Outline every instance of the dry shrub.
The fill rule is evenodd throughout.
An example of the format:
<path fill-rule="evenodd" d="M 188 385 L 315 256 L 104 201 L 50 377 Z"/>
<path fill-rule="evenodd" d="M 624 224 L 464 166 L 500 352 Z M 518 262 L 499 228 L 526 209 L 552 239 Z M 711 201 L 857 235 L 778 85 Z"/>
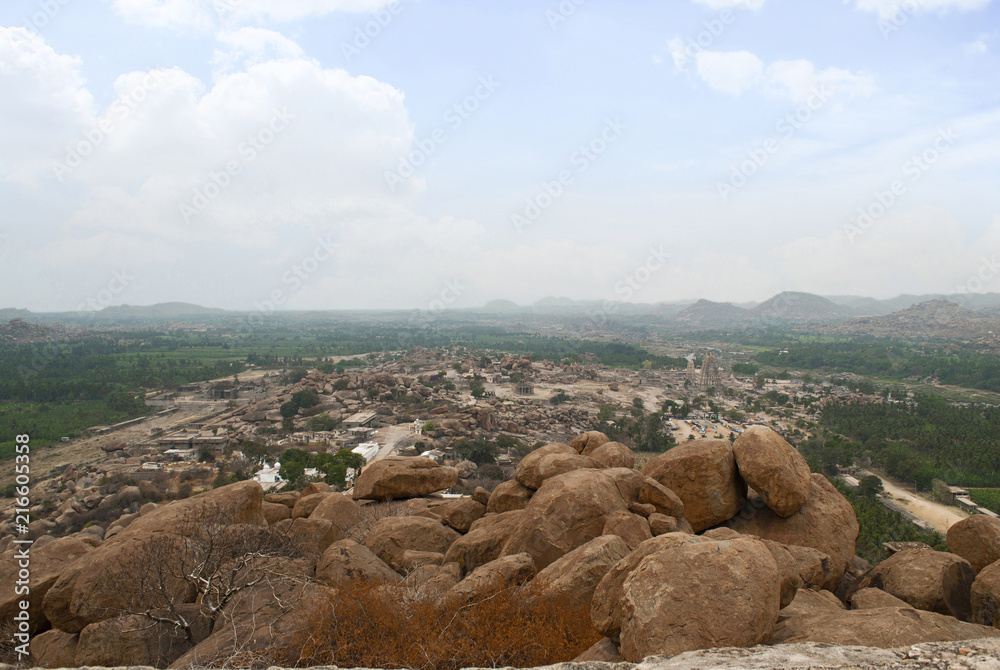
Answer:
<path fill-rule="evenodd" d="M 455 670 L 472 667 L 536 667 L 572 660 L 601 638 L 592 628 L 588 609 L 569 597 L 540 596 L 532 586 L 501 588 L 469 604 L 447 604 L 401 598 L 395 589 L 378 582 L 356 581 L 345 586 L 331 596 L 321 612 L 297 626 L 298 633 L 274 654 L 273 663 L 285 667 L 332 665 L 341 667 L 410 668 L 421 670 Z"/>

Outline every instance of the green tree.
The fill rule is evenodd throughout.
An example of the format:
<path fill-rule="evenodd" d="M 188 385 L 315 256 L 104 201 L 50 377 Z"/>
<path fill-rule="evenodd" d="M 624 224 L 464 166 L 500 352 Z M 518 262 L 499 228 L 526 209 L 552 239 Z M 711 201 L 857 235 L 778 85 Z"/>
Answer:
<path fill-rule="evenodd" d="M 884 489 L 884 482 L 877 476 L 873 475 L 869 475 L 862 478 L 859 483 L 859 488 L 858 490 L 860 495 L 867 498 L 872 498 L 879 494 L 883 493 Z"/>

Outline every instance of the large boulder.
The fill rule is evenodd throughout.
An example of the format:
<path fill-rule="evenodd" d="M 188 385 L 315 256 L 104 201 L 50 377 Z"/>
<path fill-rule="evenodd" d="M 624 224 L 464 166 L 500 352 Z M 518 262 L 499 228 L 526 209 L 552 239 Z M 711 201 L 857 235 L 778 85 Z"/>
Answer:
<path fill-rule="evenodd" d="M 649 504 L 653 506 L 656 513 L 678 518 L 684 517 L 685 511 L 684 505 L 680 498 L 671 490 L 650 477 L 645 477 L 639 493 L 638 501 L 642 504 Z"/>
<path fill-rule="evenodd" d="M 194 646 L 181 629 L 167 623 L 157 623 L 137 615 L 132 615 L 103 621 L 86 626 L 79 635 L 74 662 L 74 666 L 85 667 L 147 666 L 165 668 Z M 198 627 L 198 642 L 207 637 L 210 631 L 210 623 L 204 619 Z M 197 614 L 193 610 L 189 615 L 197 620 Z"/>
<path fill-rule="evenodd" d="M 262 504 L 262 512 L 266 522 L 270 525 L 274 525 L 281 521 L 291 518 L 292 509 L 282 504 L 264 501 Z"/>
<path fill-rule="evenodd" d="M 399 573 L 406 572 L 405 552 L 410 551 L 445 554 L 454 541 L 460 537 L 457 532 L 434 519 L 416 516 L 407 517 L 387 517 L 379 520 L 372 526 L 364 545 L 383 561 Z"/>
<path fill-rule="evenodd" d="M 523 468 L 520 463 L 515 473 L 515 477 L 518 482 L 529 488 L 537 490 L 549 478 L 575 470 L 586 469 L 600 469 L 604 466 L 589 456 L 580 455 L 575 453 L 550 453 L 533 462 L 533 467 Z"/>
<path fill-rule="evenodd" d="M 533 496 L 503 550 L 504 555 L 527 553 L 532 556 L 538 569 L 542 569 L 574 549 L 601 535 L 609 515 L 618 510 L 626 510 L 627 506 L 612 478 L 600 470 L 574 470 L 548 479 Z"/>
<path fill-rule="evenodd" d="M 589 608 L 594 592 L 606 573 L 620 560 L 629 554 L 632 548 L 618 535 L 603 535 L 575 549 L 540 571 L 533 580 L 533 584 L 539 587 L 543 594 L 571 599 L 585 608 Z"/>
<path fill-rule="evenodd" d="M 44 625 L 43 601 L 46 594 L 63 572 L 72 568 L 76 561 L 91 551 L 93 547 L 78 536 L 70 536 L 52 541 L 42 547 L 29 549 L 30 595 L 28 613 L 30 626 L 34 629 Z M 15 548 L 0 554 L 0 621 L 13 621 L 14 614 L 20 611 L 19 603 L 25 597 L 15 591 L 19 576 L 20 565 Z"/>
<path fill-rule="evenodd" d="M 517 510 L 523 510 L 534 493 L 534 489 L 529 489 L 515 480 L 500 483 L 490 495 L 486 511 L 490 513 L 500 513 Z"/>
<path fill-rule="evenodd" d="M 362 580 L 395 583 L 401 580 L 400 575 L 366 547 L 350 539 L 346 539 L 330 544 L 316 565 L 316 579 L 331 586 L 335 586 L 352 581 Z"/>
<path fill-rule="evenodd" d="M 647 556 L 677 547 L 712 542 L 700 536 L 683 533 L 671 533 L 653 538 L 643 543 L 611 567 L 601 580 L 596 589 L 591 604 L 591 619 L 596 631 L 617 640 L 622 626 L 622 614 L 621 605 L 625 580 Z"/>
<path fill-rule="evenodd" d="M 977 576 L 971 590 L 972 621 L 976 623 L 1000 628 L 1000 561 L 993 563 L 982 570 Z"/>
<path fill-rule="evenodd" d="M 618 467 L 633 468 L 635 464 L 635 455 L 633 451 L 623 444 L 616 442 L 607 442 L 596 448 L 586 455 L 604 467 L 613 468 Z"/>
<path fill-rule="evenodd" d="M 643 542 L 652 538 L 649 522 L 644 518 L 626 510 L 619 510 L 611 513 L 608 517 L 603 530 L 603 535 L 613 535 L 621 537 L 626 542 L 630 549 L 635 549 Z"/>
<path fill-rule="evenodd" d="M 339 540 L 343 539 L 343 532 L 329 521 L 321 519 L 299 517 L 294 519 L 285 520 L 275 525 L 276 529 L 288 536 L 298 549 L 311 559 L 315 560 L 323 554 L 330 545 Z"/>
<path fill-rule="evenodd" d="M 326 497 L 333 494 L 329 492 L 318 492 L 308 495 L 304 495 L 299 498 L 292 510 L 291 518 L 305 518 L 310 516 L 313 512 Z"/>
<path fill-rule="evenodd" d="M 598 431 L 589 431 L 576 436 L 569 442 L 569 446 L 579 453 L 586 455 L 602 445 L 609 442 L 609 438 L 603 433 Z"/>
<path fill-rule="evenodd" d="M 760 643 L 770 635 L 780 611 L 778 569 L 770 553 L 761 541 L 751 538 L 686 545 L 654 553 L 644 558 L 624 581 L 622 596 L 621 654 L 627 661 L 638 662 L 652 654 L 673 655 L 692 650 L 720 647 L 749 647 Z"/>
<path fill-rule="evenodd" d="M 731 518 L 739 511 L 746 492 L 746 487 L 739 475 L 730 442 L 726 440 L 694 440 L 678 446 L 647 462 L 642 469 L 643 474 L 652 478 L 677 495 L 684 504 L 684 516 L 696 532 L 710 528 Z"/>
<path fill-rule="evenodd" d="M 516 554 L 503 557 L 479 567 L 448 591 L 443 597 L 449 608 L 477 601 L 499 590 L 518 586 L 527 582 L 537 573 L 532 557 L 526 554 Z"/>
<path fill-rule="evenodd" d="M 376 461 L 366 466 L 354 482 L 353 495 L 354 500 L 368 499 L 373 500 L 406 499 L 419 497 L 450 488 L 458 481 L 458 472 L 455 468 L 438 465 L 434 460 L 427 458 L 413 458 L 395 457 Z"/>
<path fill-rule="evenodd" d="M 778 623 L 766 644 L 785 644 L 804 642 L 884 648 L 904 647 L 926 642 L 952 641 L 1000 636 L 1000 631 L 980 625 L 962 622 L 952 617 L 906 607 L 889 607 L 885 608 L 850 610 L 835 610 L 807 613 L 791 617 Z"/>
<path fill-rule="evenodd" d="M 756 508 L 748 504 L 740 515 L 730 520 L 729 525 L 742 534 L 752 535 L 786 544 L 813 548 L 829 556 L 831 563 L 829 578 L 822 588 L 833 590 L 840 582 L 855 553 L 855 544 L 859 529 L 857 518 L 851 505 L 824 476 L 815 473 L 811 477 L 811 489 L 808 501 L 798 512 L 787 518 L 779 516 L 767 507 Z"/>
<path fill-rule="evenodd" d="M 1000 520 L 984 515 L 973 515 L 953 524 L 947 531 L 946 539 L 948 548 L 951 553 L 959 555 L 970 563 L 977 573 L 996 561 L 1000 560 Z"/>
<path fill-rule="evenodd" d="M 513 510 L 497 514 L 489 514 L 474 522 L 467 534 L 457 539 L 449 548 L 445 556 L 445 562 L 453 562 L 459 565 L 463 574 L 470 573 L 480 566 L 494 560 L 500 556 L 505 545 L 513 533 L 524 513 L 524 510 Z"/>
<path fill-rule="evenodd" d="M 805 614 L 828 611 L 840 611 L 846 609 L 843 603 L 830 592 L 825 590 L 815 591 L 808 589 L 801 589 L 796 594 L 791 603 L 783 607 L 779 615 L 779 623 L 789 618 Z"/>
<path fill-rule="evenodd" d="M 346 531 L 361 520 L 361 511 L 359 505 L 350 496 L 339 493 L 328 493 L 308 516 L 312 519 L 322 519 L 330 522 L 341 531 Z"/>
<path fill-rule="evenodd" d="M 457 563 L 446 563 L 441 565 L 424 565 L 413 570 L 402 582 L 402 586 L 408 590 L 409 597 L 419 600 L 439 601 L 449 591 L 462 580 L 462 572 Z"/>
<path fill-rule="evenodd" d="M 32 658 L 36 667 L 47 668 L 64 668 L 75 667 L 75 659 L 79 636 L 55 629 L 50 629 L 32 638 L 30 642 L 30 649 Z"/>
<path fill-rule="evenodd" d="M 184 556 L 191 556 L 191 535 L 207 525 L 212 527 L 217 535 L 235 533 L 242 527 L 255 528 L 267 526 L 262 512 L 263 490 L 258 482 L 248 481 L 229 485 L 183 500 L 160 506 L 133 519 L 126 528 L 82 557 L 60 575 L 43 600 L 44 614 L 54 626 L 70 633 L 80 632 L 86 625 L 110 618 L 128 609 L 124 594 L 133 592 L 137 584 L 124 584 L 119 581 L 128 576 L 123 573 L 123 566 L 133 566 L 133 573 L 140 571 L 143 564 L 178 565 Z M 176 602 L 186 602 L 186 598 L 192 597 L 190 583 L 171 576 L 163 582 L 163 591 Z"/>
<path fill-rule="evenodd" d="M 806 502 L 810 492 L 810 469 L 802 455 L 778 434 L 766 426 L 751 426 L 733 442 L 733 451 L 739 472 L 748 485 L 760 494 L 768 507 L 781 517 L 787 517 L 799 511 Z"/>
<path fill-rule="evenodd" d="M 970 600 L 972 585 L 976 577 L 975 572 L 966 560 L 954 554 L 929 550 L 916 549 L 898 552 L 877 565 L 853 585 L 854 592 L 870 587 L 878 588 L 904 601 L 914 608 L 949 615 L 964 621 L 971 621 L 972 609 Z"/>
<path fill-rule="evenodd" d="M 523 486 L 537 491 L 542 481 L 539 469 L 541 461 L 548 456 L 553 455 L 578 456 L 578 452 L 568 445 L 560 443 L 553 443 L 542 446 L 528 454 L 519 462 L 515 470 L 514 479 Z"/>
<path fill-rule="evenodd" d="M 487 508 L 482 504 L 470 498 L 462 498 L 458 499 L 430 503 L 427 508 L 416 514 L 437 519 L 460 533 L 467 533 L 474 522 L 483 516 Z"/>

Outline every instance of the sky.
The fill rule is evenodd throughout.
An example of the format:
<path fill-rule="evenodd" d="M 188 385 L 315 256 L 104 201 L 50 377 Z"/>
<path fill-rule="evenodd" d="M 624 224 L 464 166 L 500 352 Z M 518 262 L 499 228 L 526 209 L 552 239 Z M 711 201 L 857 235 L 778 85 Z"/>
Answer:
<path fill-rule="evenodd" d="M 785 290 L 885 298 L 904 293 L 1000 292 L 1000 3 L 989 0 L 508 0 L 4 0 L 0 13 L 0 306 L 55 311 L 179 301 L 232 309 L 427 309 L 477 307 L 497 298 L 528 304 L 548 296 L 650 303 L 681 300 L 760 301 Z"/>

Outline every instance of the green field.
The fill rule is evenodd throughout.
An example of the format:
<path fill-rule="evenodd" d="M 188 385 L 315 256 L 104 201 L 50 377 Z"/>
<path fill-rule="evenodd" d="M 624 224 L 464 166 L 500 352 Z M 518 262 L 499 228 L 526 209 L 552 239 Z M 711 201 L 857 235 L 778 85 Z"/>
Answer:
<path fill-rule="evenodd" d="M 974 489 L 968 489 L 971 499 L 977 504 L 996 513 L 1000 513 L 1000 489 L 994 488 L 987 489 L 983 488 L 978 488 Z"/>

